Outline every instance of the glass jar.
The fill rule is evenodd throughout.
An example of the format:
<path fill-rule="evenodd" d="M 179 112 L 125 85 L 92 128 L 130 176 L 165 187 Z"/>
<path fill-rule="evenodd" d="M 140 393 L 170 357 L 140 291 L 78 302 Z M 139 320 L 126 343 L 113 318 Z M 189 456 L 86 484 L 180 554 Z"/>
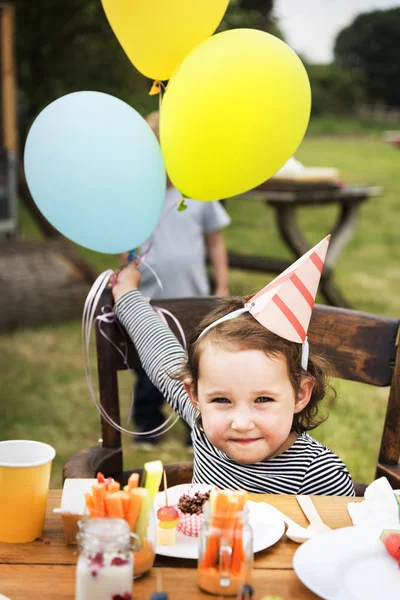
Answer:
<path fill-rule="evenodd" d="M 156 526 L 156 520 L 151 496 L 143 499 L 144 506 L 143 506 L 139 517 L 134 528 L 134 532 L 139 540 L 139 546 L 134 549 L 134 579 L 142 576 L 152 569 L 155 560 L 156 552 L 157 531 Z"/>
<path fill-rule="evenodd" d="M 126 600 L 131 600 L 133 585 L 133 570 L 132 535 L 137 542 L 135 535 L 131 533 L 128 523 L 123 519 L 103 518 L 92 518 L 79 521 L 79 531 L 77 538 L 80 548 L 80 553 L 77 564 L 76 575 L 76 593 L 75 600 L 110 600 L 117 597 Z"/>
<path fill-rule="evenodd" d="M 210 503 L 206 503 L 204 507 L 204 522 L 199 533 L 199 554 L 197 574 L 198 587 L 211 594 L 223 596 L 236 596 L 244 584 L 251 584 L 253 561 L 253 534 L 252 529 L 248 523 L 248 512 L 247 507 L 238 515 L 233 529 L 221 529 L 217 523 L 223 523 L 225 515 L 220 516 L 213 514 L 211 519 Z"/>

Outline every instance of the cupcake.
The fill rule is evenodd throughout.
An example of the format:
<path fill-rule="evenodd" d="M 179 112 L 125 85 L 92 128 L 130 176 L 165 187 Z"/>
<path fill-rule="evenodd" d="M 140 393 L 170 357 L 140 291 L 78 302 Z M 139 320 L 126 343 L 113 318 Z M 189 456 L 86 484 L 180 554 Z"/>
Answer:
<path fill-rule="evenodd" d="M 202 512 L 203 506 L 209 499 L 210 491 L 204 492 L 206 493 L 197 492 L 192 496 L 185 494 L 181 496 L 178 503 L 175 507 L 179 514 L 179 523 L 177 527 L 177 530 L 188 536 L 197 537 L 204 519 Z"/>

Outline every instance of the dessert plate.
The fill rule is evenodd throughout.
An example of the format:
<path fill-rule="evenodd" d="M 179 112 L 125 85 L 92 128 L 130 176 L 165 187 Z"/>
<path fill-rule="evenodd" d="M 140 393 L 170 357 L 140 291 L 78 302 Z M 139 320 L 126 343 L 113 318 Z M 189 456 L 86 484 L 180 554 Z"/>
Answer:
<path fill-rule="evenodd" d="M 264 502 L 256 502 L 248 501 L 249 515 L 249 524 L 252 526 L 254 539 L 254 552 L 258 552 L 273 545 L 281 538 L 285 530 L 285 526 L 282 520 L 275 514 L 274 509 Z M 172 557 L 192 559 L 198 559 L 198 548 L 199 538 L 187 536 L 177 531 L 177 543 L 173 546 L 169 546 L 157 545 L 156 550 L 157 554 Z M 194 495 L 197 492 L 205 493 L 214 487 L 206 484 L 182 484 L 168 489 L 168 504 L 174 505 L 178 503 L 180 497 L 184 494 Z M 164 492 L 160 492 L 155 496 L 154 507 L 156 512 L 162 506 L 166 504 Z"/>
<path fill-rule="evenodd" d="M 383 600 L 397 598 L 400 587 L 400 570 L 395 559 L 389 555 L 379 537 L 383 527 L 358 525 L 335 530 L 317 536 L 306 542 L 296 551 L 293 561 L 294 570 L 303 584 L 316 594 L 325 600 Z"/>

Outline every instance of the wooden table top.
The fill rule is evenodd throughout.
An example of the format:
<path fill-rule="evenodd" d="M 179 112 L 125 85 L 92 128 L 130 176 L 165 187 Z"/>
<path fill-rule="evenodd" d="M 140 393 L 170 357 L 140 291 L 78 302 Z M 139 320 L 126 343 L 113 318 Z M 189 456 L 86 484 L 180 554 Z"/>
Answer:
<path fill-rule="evenodd" d="M 61 490 L 51 490 L 49 495 L 44 533 L 40 541 L 23 544 L 12 544 L 0 543 L 0 592 L 12 600 L 42 599 L 47 600 L 73 600 L 75 592 L 75 569 L 77 558 L 77 546 L 65 546 L 60 515 L 53 513 L 53 508 L 60 507 L 61 497 Z M 253 583 L 257 600 L 266 595 L 280 596 L 284 600 L 314 600 L 318 598 L 301 583 L 293 571 L 292 563 L 293 555 L 299 546 L 284 536 L 275 545 L 255 555 Z M 199 600 L 210 596 L 200 591 L 196 583 L 196 561 L 157 556 L 155 566 L 148 575 L 134 582 L 134 600 L 148 600 L 156 587 L 157 573 L 161 575 L 163 590 L 169 594 L 170 600 Z M 348 502 L 362 500 L 362 498 L 334 497 L 314 496 L 313 500 L 324 521 L 334 529 L 351 525 L 351 521 L 346 508 Z M 276 495 L 250 495 L 253 501 L 264 501 L 276 507 L 301 525 L 308 524 L 294 496 Z"/>

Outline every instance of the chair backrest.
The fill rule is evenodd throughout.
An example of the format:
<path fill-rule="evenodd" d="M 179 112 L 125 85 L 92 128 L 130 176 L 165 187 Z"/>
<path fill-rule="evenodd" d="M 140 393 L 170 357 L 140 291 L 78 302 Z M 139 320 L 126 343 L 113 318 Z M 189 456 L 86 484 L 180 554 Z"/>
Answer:
<path fill-rule="evenodd" d="M 315 305 L 308 333 L 311 345 L 328 359 L 333 367 L 335 376 L 344 379 L 389 388 L 387 409 L 376 472 L 376 477 L 386 475 L 393 486 L 400 488 L 400 469 L 399 465 L 400 447 L 400 353 L 398 345 L 399 320 L 340 308 Z M 105 410 L 118 422 L 120 418 L 117 373 L 127 367 L 117 351 L 97 329 L 96 335 L 100 401 Z M 173 313 L 181 323 L 187 338 L 204 315 L 214 306 L 216 299 L 212 297 L 158 300 L 152 304 L 164 307 Z M 102 324 L 103 331 L 122 351 L 128 351 L 128 364 L 132 367 L 139 365 L 139 359 L 131 341 L 115 324 Z M 121 434 L 102 419 L 103 448 L 116 449 L 121 447 Z M 103 294 L 98 309 L 100 313 L 103 306 L 113 306 L 111 293 L 108 288 Z M 175 326 L 171 324 L 172 330 L 177 334 Z"/>

